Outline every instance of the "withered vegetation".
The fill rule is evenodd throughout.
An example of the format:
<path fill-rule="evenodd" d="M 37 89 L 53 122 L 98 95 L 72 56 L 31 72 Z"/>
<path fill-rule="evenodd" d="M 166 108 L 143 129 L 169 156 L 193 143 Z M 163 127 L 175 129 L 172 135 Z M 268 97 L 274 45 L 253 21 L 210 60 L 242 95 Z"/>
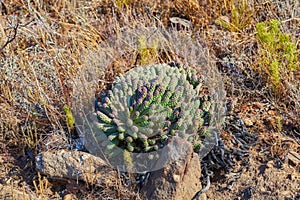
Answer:
<path fill-rule="evenodd" d="M 300 155 L 300 50 L 300 14 L 298 1 L 230 0 L 215 1 L 175 0 L 140 1 L 136 0 L 103 0 L 99 1 L 67 0 L 48 1 L 38 0 L 5 0 L 0 2 L 0 147 L 0 187 L 10 187 L 10 193 L 0 189 L 0 197 L 13 198 L 16 189 L 27 195 L 36 195 L 43 199 L 62 197 L 67 194 L 73 194 L 80 198 L 100 198 L 127 199 L 140 198 L 133 188 L 129 188 L 117 182 L 114 187 L 100 186 L 93 188 L 83 184 L 72 187 L 64 185 L 56 185 L 36 172 L 33 159 L 39 152 L 57 148 L 70 148 L 70 138 L 76 137 L 77 133 L 73 126 L 70 111 L 75 106 L 72 102 L 75 81 L 83 66 L 99 64 L 95 58 L 104 50 L 102 46 L 112 35 L 117 34 L 129 27 L 144 26 L 146 31 L 150 25 L 179 31 L 186 31 L 199 40 L 205 48 L 208 48 L 225 84 L 227 95 L 226 100 L 232 111 L 242 118 L 250 131 L 258 134 L 259 142 L 254 148 L 253 159 L 261 164 L 274 160 L 294 166 L 299 175 L 300 160 L 288 160 L 290 154 Z M 102 63 L 97 73 L 98 81 L 94 87 L 97 92 L 108 88 L 115 76 L 126 71 L 136 64 L 141 52 L 137 51 L 127 51 L 111 63 Z M 266 45 L 257 33 L 257 23 L 269 24 L 272 19 L 280 22 L 278 33 L 285 34 L 288 39 L 282 40 L 275 38 Z M 158 52 L 156 59 L 162 61 L 168 56 L 176 58 L 172 52 Z M 264 34 L 272 34 L 272 28 L 266 24 Z M 285 62 L 293 56 L 293 66 L 289 68 Z M 290 42 L 289 49 L 279 42 Z M 226 139 L 226 129 L 221 136 Z M 271 62 L 273 58 L 278 59 L 275 64 Z M 149 47 L 145 53 L 151 54 Z M 227 197 L 234 197 L 232 193 Z M 276 78 L 276 87 L 273 86 Z"/>

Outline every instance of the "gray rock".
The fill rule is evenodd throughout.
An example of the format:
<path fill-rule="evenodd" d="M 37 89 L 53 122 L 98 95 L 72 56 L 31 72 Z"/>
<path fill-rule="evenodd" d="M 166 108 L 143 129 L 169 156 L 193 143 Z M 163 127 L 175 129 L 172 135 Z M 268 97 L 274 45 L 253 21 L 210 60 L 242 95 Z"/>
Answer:
<path fill-rule="evenodd" d="M 178 159 L 167 165 L 163 168 L 159 170 L 152 172 L 147 183 L 143 187 L 141 191 L 147 199 L 156 200 L 188 200 L 192 199 L 197 192 L 202 189 L 200 180 L 201 172 L 200 164 L 200 160 L 197 154 L 193 152 L 192 145 L 188 142 L 184 140 L 178 138 L 174 138 L 169 148 L 162 157 L 162 159 L 170 158 L 177 153 L 182 154 Z M 183 157 L 183 152 L 186 154 Z M 159 163 L 165 161 L 161 160 Z"/>
<path fill-rule="evenodd" d="M 117 172 L 108 166 L 105 161 L 98 157 L 92 155 L 88 153 L 72 150 L 55 150 L 51 151 L 40 153 L 36 158 L 36 166 L 38 170 L 43 174 L 53 179 L 66 180 L 72 179 L 77 180 L 81 180 L 91 184 L 106 184 L 109 180 L 109 182 L 118 179 Z"/>

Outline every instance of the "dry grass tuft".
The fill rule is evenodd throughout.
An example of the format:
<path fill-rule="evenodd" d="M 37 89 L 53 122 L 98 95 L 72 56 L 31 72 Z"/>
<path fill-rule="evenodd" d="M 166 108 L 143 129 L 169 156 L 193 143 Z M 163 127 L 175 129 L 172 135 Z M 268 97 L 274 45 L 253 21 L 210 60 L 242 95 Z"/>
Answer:
<path fill-rule="evenodd" d="M 178 30 L 181 34 L 188 34 L 215 55 L 215 60 L 226 88 L 228 100 L 237 100 L 240 116 L 251 117 L 240 106 L 246 102 L 259 102 L 276 111 L 271 120 L 268 112 L 262 109 L 256 126 L 250 127 L 253 131 L 260 132 L 261 139 L 267 143 L 271 157 L 284 158 L 290 149 L 300 153 L 299 143 L 300 127 L 300 70 L 299 66 L 300 52 L 299 34 L 300 20 L 299 2 L 291 0 L 285 1 L 258 1 L 248 0 L 238 1 L 232 0 L 214 1 L 177 0 L 155 1 L 122 0 L 114 1 L 108 0 L 94 1 L 72 0 L 52 1 L 34 0 L 30 1 L 20 0 L 5 0 L 0 3 L 0 154 L 0 180 L 4 180 L 8 180 L 15 166 L 26 168 L 19 175 L 19 183 L 26 185 L 26 190 L 30 193 L 34 190 L 37 195 L 56 198 L 55 193 L 45 193 L 48 187 L 54 191 L 54 187 L 36 173 L 34 166 L 34 156 L 41 151 L 56 148 L 67 148 L 73 133 L 68 124 L 64 107 L 73 109 L 77 106 L 74 97 L 81 96 L 83 102 L 90 102 L 96 93 L 108 88 L 116 75 L 124 73 L 134 65 L 150 62 L 164 62 L 183 58 L 178 55 L 175 48 L 168 51 L 160 51 L 154 37 L 143 43 L 144 37 L 140 37 L 139 44 L 118 46 L 117 43 L 128 42 L 136 34 L 150 36 L 154 28 Z M 295 43 L 294 55 L 297 60 L 294 71 L 279 66 L 281 90 L 275 93 L 268 64 L 261 62 L 271 53 L 281 61 L 283 56 L 281 48 L 273 52 L 265 49 L 258 39 L 255 27 L 260 22 L 267 23 L 273 19 L 281 21 L 280 31 L 289 35 L 291 41 Z M 77 197 L 91 198 L 99 191 L 107 198 L 111 195 L 121 199 L 139 198 L 134 189 L 116 184 L 116 187 L 104 187 L 97 190 L 92 190 L 85 186 L 78 191 Z M 281 138 L 283 134 L 292 138 L 298 145 L 287 146 Z M 124 187 L 122 196 L 114 194 L 120 187 Z M 125 36 L 126 30 L 137 30 Z M 187 48 L 184 59 L 189 60 Z M 10 157 L 6 164 L 2 157 Z M 274 139 L 279 145 L 270 145 Z M 114 40 L 114 35 L 124 40 Z M 4 181 L 0 183 L 6 185 L 11 183 Z M 93 89 L 85 90 L 82 85 Z M 164 47 L 173 46 L 166 43 Z M 108 46 L 119 47 L 109 49 Z"/>

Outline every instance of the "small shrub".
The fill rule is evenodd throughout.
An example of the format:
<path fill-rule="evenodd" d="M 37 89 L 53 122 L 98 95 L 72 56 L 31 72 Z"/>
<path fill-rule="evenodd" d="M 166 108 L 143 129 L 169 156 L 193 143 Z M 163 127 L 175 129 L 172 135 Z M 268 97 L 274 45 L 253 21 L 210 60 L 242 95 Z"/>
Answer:
<path fill-rule="evenodd" d="M 72 113 L 70 108 L 69 107 L 65 105 L 63 108 L 66 116 L 66 123 L 69 129 L 72 130 L 74 129 L 75 119 Z"/>
<path fill-rule="evenodd" d="M 270 80 L 276 92 L 281 86 L 281 84 L 284 79 L 288 79 L 288 75 L 298 69 L 300 64 L 298 58 L 297 59 L 296 43 L 292 41 L 289 34 L 283 33 L 280 29 L 280 21 L 276 20 L 272 20 L 268 23 L 262 22 L 257 24 L 256 27 L 257 35 L 260 46 L 259 45 L 260 66 L 262 73 L 266 74 L 268 79 Z"/>
<path fill-rule="evenodd" d="M 215 22 L 219 25 L 228 30 L 232 32 L 240 32 L 251 23 L 252 19 L 253 9 L 248 1 L 249 0 L 237 1 L 239 2 L 232 0 L 225 0 L 224 3 L 225 11 L 230 13 L 230 18 L 225 17 L 227 16 L 222 16 L 218 18 Z"/>
<path fill-rule="evenodd" d="M 148 64 L 153 63 L 158 56 L 158 45 L 156 41 L 153 41 L 150 46 L 147 44 L 147 40 L 146 36 L 140 36 L 138 39 L 138 53 L 139 57 L 137 65 L 144 65 Z"/>

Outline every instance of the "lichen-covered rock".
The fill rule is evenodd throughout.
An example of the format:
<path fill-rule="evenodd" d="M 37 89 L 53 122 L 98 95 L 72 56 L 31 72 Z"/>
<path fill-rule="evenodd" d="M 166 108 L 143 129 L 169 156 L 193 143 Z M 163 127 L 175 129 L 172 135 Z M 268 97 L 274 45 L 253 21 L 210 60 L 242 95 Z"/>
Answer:
<path fill-rule="evenodd" d="M 100 100 L 96 102 L 96 108 L 98 121 L 97 124 L 98 129 L 95 136 L 99 143 L 105 148 L 105 152 L 108 157 L 112 157 L 119 153 L 118 148 L 125 149 L 130 152 L 137 153 L 145 153 L 160 150 L 168 143 L 168 139 L 177 136 L 188 140 L 193 144 L 196 151 L 201 148 L 201 137 L 205 136 L 206 132 L 206 128 L 209 124 L 210 116 L 209 112 L 211 103 L 209 97 L 204 95 L 200 95 L 200 91 L 202 86 L 201 81 L 197 80 L 196 72 L 189 68 L 184 68 L 178 65 L 171 66 L 166 64 L 159 64 L 141 67 L 137 67 L 131 70 L 124 75 L 117 78 L 114 83 L 111 90 L 104 94 Z"/>

